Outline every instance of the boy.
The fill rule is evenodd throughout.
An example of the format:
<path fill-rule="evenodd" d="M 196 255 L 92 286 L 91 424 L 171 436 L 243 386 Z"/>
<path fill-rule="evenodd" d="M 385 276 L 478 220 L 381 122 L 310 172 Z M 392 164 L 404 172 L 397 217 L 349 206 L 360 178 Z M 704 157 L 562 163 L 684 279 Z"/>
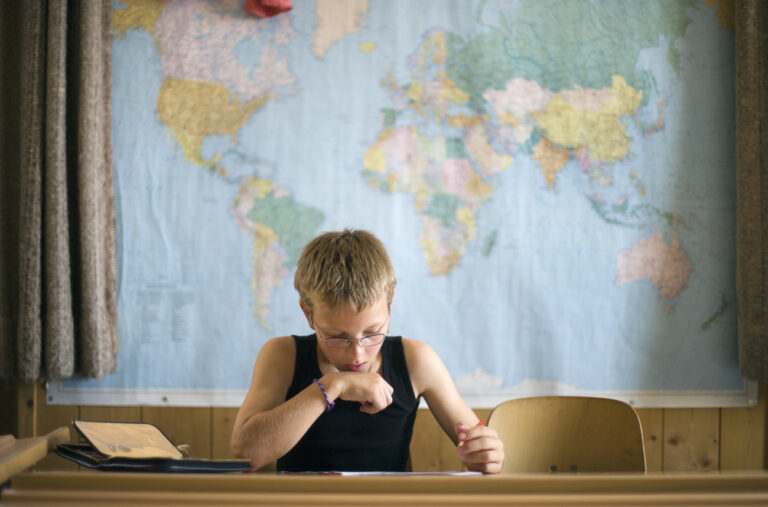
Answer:
<path fill-rule="evenodd" d="M 264 345 L 257 357 L 250 388 L 236 418 L 230 447 L 235 456 L 249 459 L 253 470 L 277 459 L 277 471 L 405 471 L 408 462 L 410 441 L 419 398 L 423 396 L 440 425 L 457 446 L 457 453 L 468 469 L 488 473 L 499 473 L 504 458 L 502 444 L 494 430 L 479 424 L 476 416 L 461 398 L 446 368 L 431 347 L 419 341 L 388 336 L 390 313 L 396 279 L 388 256 L 381 242 L 370 233 L 360 230 L 323 233 L 308 244 L 299 258 L 294 284 L 300 296 L 299 304 L 314 335 L 275 337 Z"/>

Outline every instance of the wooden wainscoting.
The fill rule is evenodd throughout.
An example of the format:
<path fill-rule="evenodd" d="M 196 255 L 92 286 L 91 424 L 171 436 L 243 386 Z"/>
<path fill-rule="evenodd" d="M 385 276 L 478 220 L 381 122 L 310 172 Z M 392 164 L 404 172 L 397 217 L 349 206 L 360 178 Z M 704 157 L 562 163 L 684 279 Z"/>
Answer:
<path fill-rule="evenodd" d="M 638 409 L 643 427 L 648 471 L 709 471 L 758 470 L 766 468 L 766 430 L 768 406 L 768 384 L 760 384 L 758 406 L 749 408 L 648 409 Z M 19 438 L 43 435 L 60 426 L 69 426 L 72 418 L 115 421 L 142 421 L 156 424 L 177 444 L 190 444 L 193 456 L 207 458 L 230 458 L 228 443 L 237 409 L 233 408 L 61 406 L 47 404 L 42 385 L 31 383 L 16 386 L 14 398 L 5 393 L 1 400 L 5 420 L 13 413 Z M 457 470 L 461 468 L 452 443 L 444 434 L 428 410 L 420 410 L 416 420 L 411 450 L 414 471 L 436 471 Z M 43 470 L 75 470 L 78 466 L 58 456 L 49 456 L 36 467 Z M 487 418 L 490 410 L 476 410 L 478 417 Z"/>

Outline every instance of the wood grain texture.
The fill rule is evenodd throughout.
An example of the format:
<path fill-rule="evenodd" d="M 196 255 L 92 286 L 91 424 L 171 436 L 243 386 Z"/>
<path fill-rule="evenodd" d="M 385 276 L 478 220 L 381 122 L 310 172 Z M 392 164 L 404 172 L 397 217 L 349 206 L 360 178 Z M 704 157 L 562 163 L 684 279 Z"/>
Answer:
<path fill-rule="evenodd" d="M 216 407 L 212 409 L 212 445 L 211 456 L 215 459 L 227 459 L 232 458 L 229 445 L 231 435 L 238 409 L 236 408 L 220 408 Z"/>
<path fill-rule="evenodd" d="M 270 505 L 384 506 L 409 505 L 444 507 L 450 505 L 535 505 L 539 506 L 586 505 L 644 505 L 656 507 L 660 505 L 766 505 L 768 501 L 768 473 L 724 474 L 679 473 L 671 474 L 540 474 L 481 476 L 409 476 L 323 477 L 310 475 L 238 474 L 157 474 L 80 472 L 24 474 L 17 476 L 3 493 L 4 505 Z"/>
<path fill-rule="evenodd" d="M 455 471 L 462 470 L 463 466 L 457 454 L 455 445 L 442 429 L 432 414 L 428 409 L 419 409 L 416 417 L 410 450 L 412 470 L 416 472 L 445 471 Z M 475 413 L 479 419 L 488 419 L 489 409 L 476 409 Z"/>
<path fill-rule="evenodd" d="M 38 405 L 36 383 L 32 382 L 19 382 L 16 400 L 17 422 L 16 428 L 17 430 L 17 438 L 29 438 L 35 436 L 35 421 Z"/>
<path fill-rule="evenodd" d="M 763 383 L 759 388 L 758 404 L 754 407 L 748 408 L 721 408 L 720 470 L 726 471 L 766 469 L 766 431 L 768 420 L 766 413 L 768 409 L 768 391 Z"/>
<path fill-rule="evenodd" d="M 413 435 L 410 448 L 412 470 L 416 472 L 422 472 L 452 470 L 460 470 L 461 463 L 454 449 L 453 442 L 445 434 L 429 410 L 419 408 L 415 421 Z"/>
<path fill-rule="evenodd" d="M 768 422 L 768 387 L 761 383 L 758 405 L 752 408 L 638 409 L 643 429 L 648 471 L 721 470 L 758 470 L 766 468 L 766 426 Z M 228 442 L 236 408 L 52 406 L 46 405 L 43 388 L 33 383 L 19 383 L 11 400 L 16 416 L 17 439 L 33 437 L 60 426 L 71 427 L 71 418 L 112 421 L 145 421 L 158 425 L 176 444 L 189 443 L 196 457 L 229 458 Z M 453 445 L 427 409 L 420 409 L 417 415 L 411 447 L 413 471 L 449 471 L 462 469 Z M 44 466 L 55 469 L 67 461 L 57 457 L 49 457 Z M 488 410 L 476 410 L 478 417 L 487 419 Z M 505 448 L 506 454 L 515 451 Z"/>
<path fill-rule="evenodd" d="M 16 439 L 11 435 L 0 435 L 0 485 L 14 475 L 34 465 L 47 456 L 60 443 L 68 442 L 70 438 L 70 430 L 66 427 L 59 427 L 48 434 L 36 437 L 23 439 Z"/>
<path fill-rule="evenodd" d="M 663 471 L 714 471 L 719 470 L 720 414 L 720 409 L 714 408 L 703 408 L 699 409 L 664 409 L 664 430 Z"/>
<path fill-rule="evenodd" d="M 142 422 L 141 415 L 141 407 L 131 406 L 80 406 L 80 420 L 115 422 Z"/>
<path fill-rule="evenodd" d="M 647 472 L 658 472 L 662 471 L 663 465 L 663 409 L 637 409 L 636 411 L 640 419 L 643 432 L 644 446 Z"/>
<path fill-rule="evenodd" d="M 37 383 L 33 385 L 36 393 L 35 398 L 38 403 L 35 418 L 35 425 L 34 436 L 40 436 L 45 435 L 61 427 L 71 428 L 71 420 L 79 418 L 79 406 L 65 405 L 48 405 L 46 400 L 45 389 L 41 384 Z M 40 461 L 35 467 L 35 471 L 74 471 L 78 470 L 78 464 L 52 453 Z"/>

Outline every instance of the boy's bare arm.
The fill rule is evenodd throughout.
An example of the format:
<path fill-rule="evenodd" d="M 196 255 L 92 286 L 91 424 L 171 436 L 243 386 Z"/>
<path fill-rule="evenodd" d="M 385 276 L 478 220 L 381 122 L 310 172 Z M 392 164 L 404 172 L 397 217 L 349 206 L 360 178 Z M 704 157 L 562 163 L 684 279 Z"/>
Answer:
<path fill-rule="evenodd" d="M 231 450 L 234 456 L 249 459 L 254 470 L 280 457 L 295 444 L 325 409 L 325 401 L 318 388 L 316 393 L 306 390 L 285 402 L 286 394 L 292 380 L 296 352 L 292 337 L 282 337 L 269 340 L 260 351 L 254 367 L 251 385 L 244 401 L 236 417 L 230 443 Z"/>
<path fill-rule="evenodd" d="M 463 463 L 471 470 L 481 471 L 485 473 L 498 473 L 504 458 L 503 446 L 494 430 L 483 425 L 478 425 L 479 420 L 476 415 L 459 394 L 447 369 L 433 349 L 426 344 L 415 340 L 404 340 L 406 358 L 414 389 L 418 395 L 422 395 L 436 419 L 446 433 L 457 445 L 457 451 Z"/>
<path fill-rule="evenodd" d="M 312 384 L 287 401 L 285 397 L 292 381 L 295 361 L 295 346 L 291 337 L 282 337 L 270 340 L 261 350 L 255 364 L 251 387 L 236 417 L 230 444 L 234 456 L 250 459 L 252 469 L 256 469 L 282 456 L 296 444 L 316 420 L 327 408 L 325 397 L 317 385 Z M 392 388 L 380 375 L 370 373 L 332 372 L 320 378 L 330 401 L 341 399 L 360 402 L 362 412 L 376 413 L 392 403 Z"/>
<path fill-rule="evenodd" d="M 458 438 L 456 425 L 462 422 L 469 425 L 474 425 L 478 422 L 478 418 L 460 396 L 446 367 L 433 349 L 425 343 L 414 340 L 404 339 L 406 359 L 413 386 L 417 395 L 423 396 L 435 417 L 447 435 L 458 445 Z"/>

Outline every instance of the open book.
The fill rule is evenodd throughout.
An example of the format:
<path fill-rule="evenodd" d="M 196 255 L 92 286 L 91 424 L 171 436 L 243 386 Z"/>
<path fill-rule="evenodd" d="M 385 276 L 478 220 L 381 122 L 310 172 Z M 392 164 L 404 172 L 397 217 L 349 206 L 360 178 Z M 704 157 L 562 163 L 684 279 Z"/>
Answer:
<path fill-rule="evenodd" d="M 89 468 L 112 471 L 157 472 L 186 472 L 205 473 L 247 471 L 250 467 L 248 460 L 217 460 L 186 458 L 159 428 L 148 423 L 106 422 L 73 420 L 72 425 L 87 443 L 81 444 L 59 444 L 56 449 L 56 453 L 81 465 Z"/>

